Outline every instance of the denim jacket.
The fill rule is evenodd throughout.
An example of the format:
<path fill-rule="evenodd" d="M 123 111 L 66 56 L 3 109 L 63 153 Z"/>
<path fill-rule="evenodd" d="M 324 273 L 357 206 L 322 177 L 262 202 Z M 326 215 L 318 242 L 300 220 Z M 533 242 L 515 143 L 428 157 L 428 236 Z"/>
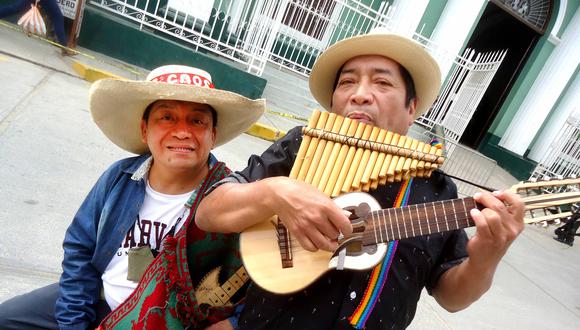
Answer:
<path fill-rule="evenodd" d="M 145 196 L 145 178 L 150 166 L 152 158 L 149 154 L 118 160 L 102 174 L 85 199 L 66 232 L 63 244 L 64 252 L 64 259 L 62 263 L 63 272 L 60 279 L 60 292 L 55 309 L 55 317 L 61 329 L 87 329 L 94 322 L 96 314 L 94 309 L 98 302 L 102 285 L 101 276 L 119 247 L 127 232 L 134 224 Z M 217 162 L 216 158 L 210 153 L 209 161 L 210 167 Z"/>

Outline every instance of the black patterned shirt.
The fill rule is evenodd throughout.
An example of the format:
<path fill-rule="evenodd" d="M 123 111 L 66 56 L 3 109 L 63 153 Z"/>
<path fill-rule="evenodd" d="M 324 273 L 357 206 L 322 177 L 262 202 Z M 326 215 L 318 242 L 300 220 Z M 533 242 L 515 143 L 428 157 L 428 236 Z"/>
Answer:
<path fill-rule="evenodd" d="M 327 273 L 303 291 L 289 295 L 278 295 L 270 293 L 253 284 L 248 290 L 244 309 L 239 320 L 239 329 L 352 329 L 348 319 L 360 303 L 368 283 L 372 270 L 364 271 L 335 270 Z M 366 323 L 366 329 L 402 329 L 407 327 L 413 319 L 421 292 L 425 286 L 430 293 L 443 272 L 460 263 L 467 257 L 466 247 L 467 237 L 463 230 L 456 230 L 400 240 L 380 296 Z M 288 176 L 302 139 L 299 127 L 289 131 L 287 135 L 275 143 L 260 156 L 253 155 L 248 162 L 248 167 L 227 177 L 225 182 L 252 182 L 263 178 L 277 176 Z M 435 171 L 429 179 L 413 179 L 408 205 L 457 198 L 457 189 L 450 179 Z M 392 207 L 402 183 L 394 183 L 379 187 L 370 193 L 385 208 Z"/>

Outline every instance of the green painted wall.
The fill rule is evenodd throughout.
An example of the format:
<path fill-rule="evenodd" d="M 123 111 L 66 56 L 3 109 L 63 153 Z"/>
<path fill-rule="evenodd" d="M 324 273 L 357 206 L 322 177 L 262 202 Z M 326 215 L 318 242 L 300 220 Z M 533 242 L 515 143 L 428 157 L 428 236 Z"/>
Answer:
<path fill-rule="evenodd" d="M 430 38 L 444 10 L 448 0 L 437 0 L 435 1 L 429 1 L 424 13 L 418 25 L 416 32 L 422 35 L 427 38 Z"/>
<path fill-rule="evenodd" d="M 578 8 L 580 7 L 580 0 L 568 0 L 567 3 L 566 14 L 562 23 L 562 26 L 558 32 L 557 37 L 561 37 L 563 33 L 565 27 L 569 24 Z M 556 0 L 555 3 L 559 3 L 560 2 Z"/>
<path fill-rule="evenodd" d="M 78 42 L 80 46 L 87 48 L 144 68 L 150 69 L 167 64 L 182 64 L 195 66 L 206 70 L 211 73 L 216 88 L 232 91 L 253 99 L 261 97 L 266 84 L 266 80 L 236 68 L 229 64 L 216 59 L 215 55 L 211 54 L 207 55 L 193 50 L 179 43 L 170 40 L 167 34 L 145 30 L 139 31 L 135 25 L 124 21 L 109 14 L 102 12 L 95 8 L 87 6 L 85 10 L 81 32 Z"/>
<path fill-rule="evenodd" d="M 494 159 L 498 164 L 501 167 L 507 171 L 512 175 L 519 180 L 527 180 L 533 171 L 537 163 L 518 155 L 498 146 L 500 138 L 489 134 L 487 134 L 483 139 L 482 146 L 479 150 L 480 152 L 490 158 Z"/>

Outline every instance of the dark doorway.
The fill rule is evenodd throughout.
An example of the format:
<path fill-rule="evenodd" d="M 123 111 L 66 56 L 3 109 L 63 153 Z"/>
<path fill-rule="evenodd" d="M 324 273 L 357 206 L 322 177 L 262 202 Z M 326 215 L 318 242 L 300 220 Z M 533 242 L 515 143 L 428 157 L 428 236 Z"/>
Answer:
<path fill-rule="evenodd" d="M 512 86 L 541 35 L 502 8 L 490 1 L 487 5 L 466 47 L 471 48 L 479 52 L 486 52 L 507 49 L 507 54 L 485 93 L 466 129 L 460 140 L 463 144 L 475 149 L 478 147 L 495 118 Z"/>

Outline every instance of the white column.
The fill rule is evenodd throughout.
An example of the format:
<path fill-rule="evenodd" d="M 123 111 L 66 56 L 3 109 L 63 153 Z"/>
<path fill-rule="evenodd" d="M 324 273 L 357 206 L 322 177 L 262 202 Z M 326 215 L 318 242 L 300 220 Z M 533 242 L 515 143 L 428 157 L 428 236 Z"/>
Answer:
<path fill-rule="evenodd" d="M 563 90 L 580 63 L 580 40 L 578 36 L 580 32 L 580 11 L 577 10 L 572 20 L 564 32 L 560 42 L 549 57 L 529 91 L 527 95 L 499 143 L 500 146 L 522 156 L 528 148 L 540 128 L 546 119 Z"/>
<path fill-rule="evenodd" d="M 460 0 L 449 0 L 432 34 L 431 40 L 443 50 L 453 59 L 458 54 L 475 22 L 481 9 L 487 2 L 487 0 L 472 0 L 468 1 Z M 452 65 L 452 61 L 446 61 L 445 63 L 439 62 L 442 74 L 442 77 L 446 77 Z"/>
<path fill-rule="evenodd" d="M 400 34 L 412 37 L 423 15 L 429 1 L 430 0 L 395 0 L 392 5 L 394 9 L 392 20 L 395 24 L 394 31 Z"/>

